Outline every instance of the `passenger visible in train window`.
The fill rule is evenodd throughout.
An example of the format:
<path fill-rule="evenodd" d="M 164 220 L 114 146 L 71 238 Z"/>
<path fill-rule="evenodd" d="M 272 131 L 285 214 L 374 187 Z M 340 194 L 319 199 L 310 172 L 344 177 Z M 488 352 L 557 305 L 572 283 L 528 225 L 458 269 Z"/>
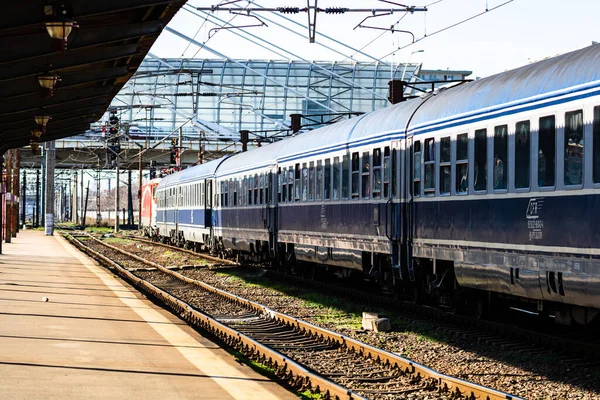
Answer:
<path fill-rule="evenodd" d="M 458 192 L 461 193 L 467 193 L 468 191 L 468 164 L 465 164 L 457 166 L 459 172 L 458 177 L 458 182 L 459 180 L 458 187 Z"/>
<path fill-rule="evenodd" d="M 302 175 L 302 201 L 305 202 L 308 200 L 308 196 L 309 178 L 309 174 L 308 169 L 305 164 L 303 164 Z"/>
<path fill-rule="evenodd" d="M 580 110 L 573 112 L 569 112 L 565 114 L 565 127 L 564 140 L 565 144 L 564 149 L 564 181 L 565 185 L 582 185 L 584 145 L 583 132 L 583 112 Z"/>
<path fill-rule="evenodd" d="M 497 153 L 495 153 L 494 158 L 494 189 L 503 189 L 505 188 L 504 179 L 504 163 L 499 157 Z"/>

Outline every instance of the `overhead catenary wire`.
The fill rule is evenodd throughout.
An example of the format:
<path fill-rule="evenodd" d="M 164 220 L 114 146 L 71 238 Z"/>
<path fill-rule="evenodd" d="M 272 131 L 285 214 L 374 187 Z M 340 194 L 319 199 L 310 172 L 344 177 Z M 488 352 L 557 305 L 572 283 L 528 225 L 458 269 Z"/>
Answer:
<path fill-rule="evenodd" d="M 377 93 L 376 92 L 338 74 L 329 69 L 327 69 L 318 64 L 313 65 L 324 73 L 333 77 L 345 83 L 349 86 L 354 86 L 370 93 L 380 98 L 385 99 L 386 97 Z M 243 33 L 262 42 L 264 42 L 277 49 L 305 62 L 310 64 L 312 62 L 284 48 L 271 43 L 257 36 L 242 29 L 239 30 Z M 244 36 L 238 32 L 231 32 L 261 47 L 273 52 L 281 57 L 288 58 L 280 53 L 254 41 Z M 195 12 L 188 9 L 189 8 L 183 8 L 187 11 L 199 17 Z M 221 22 L 224 22 L 215 16 L 211 17 Z"/>
<path fill-rule="evenodd" d="M 485 11 L 475 14 L 469 17 L 457 22 L 435 31 L 429 35 L 425 34 L 425 35 L 415 40 L 414 42 L 397 48 L 383 56 L 380 58 L 384 58 L 399 50 L 407 48 L 419 42 L 437 34 L 441 33 L 458 26 L 463 24 L 488 13 L 504 6 L 516 0 L 508 0 L 498 5 L 488 9 L 487 6 Z"/>

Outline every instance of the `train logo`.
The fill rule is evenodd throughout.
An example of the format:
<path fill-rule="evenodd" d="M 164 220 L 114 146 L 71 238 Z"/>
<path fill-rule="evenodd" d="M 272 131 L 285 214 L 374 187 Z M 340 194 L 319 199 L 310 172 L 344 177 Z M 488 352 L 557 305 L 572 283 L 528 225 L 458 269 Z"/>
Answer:
<path fill-rule="evenodd" d="M 527 223 L 528 228 L 529 232 L 529 241 L 540 240 L 543 238 L 543 231 L 544 221 L 538 217 L 540 217 L 539 213 L 543 206 L 544 200 L 543 198 L 533 198 L 529 200 L 529 201 L 526 213 Z"/>
<path fill-rule="evenodd" d="M 526 218 L 529 219 L 538 219 L 539 217 L 539 212 L 542 208 L 543 207 L 544 199 L 542 198 L 533 198 L 529 200 L 529 201 L 526 213 Z"/>

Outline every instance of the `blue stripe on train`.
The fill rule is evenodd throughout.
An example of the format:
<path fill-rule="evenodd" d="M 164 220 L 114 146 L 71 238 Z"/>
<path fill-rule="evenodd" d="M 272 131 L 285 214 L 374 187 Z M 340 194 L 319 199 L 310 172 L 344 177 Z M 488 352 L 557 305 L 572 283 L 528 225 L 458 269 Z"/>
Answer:
<path fill-rule="evenodd" d="M 535 197 L 484 199 L 458 199 L 454 201 L 437 201 L 415 202 L 414 236 L 417 238 L 532 245 L 588 248 L 599 247 L 600 241 L 600 215 L 597 211 L 600 207 L 600 194 L 588 195 L 542 196 Z"/>

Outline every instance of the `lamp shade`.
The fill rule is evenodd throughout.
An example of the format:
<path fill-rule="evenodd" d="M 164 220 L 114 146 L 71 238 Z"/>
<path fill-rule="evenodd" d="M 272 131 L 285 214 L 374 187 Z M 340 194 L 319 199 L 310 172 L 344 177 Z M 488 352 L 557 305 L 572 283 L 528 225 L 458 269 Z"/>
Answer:
<path fill-rule="evenodd" d="M 33 137 L 37 139 L 39 139 L 41 136 L 43 132 L 44 131 L 40 128 L 33 128 L 31 131 Z"/>
<path fill-rule="evenodd" d="M 38 80 L 39 84 L 43 89 L 52 90 L 56 84 L 60 79 L 58 75 L 53 75 L 47 74 L 49 75 L 42 75 L 38 76 Z"/>
<path fill-rule="evenodd" d="M 34 118 L 36 123 L 43 129 L 44 129 L 47 124 L 52 118 L 50 115 L 36 115 Z"/>
<path fill-rule="evenodd" d="M 53 39 L 62 40 L 66 40 L 71 32 L 75 24 L 73 21 L 48 21 L 44 23 L 49 36 Z"/>

